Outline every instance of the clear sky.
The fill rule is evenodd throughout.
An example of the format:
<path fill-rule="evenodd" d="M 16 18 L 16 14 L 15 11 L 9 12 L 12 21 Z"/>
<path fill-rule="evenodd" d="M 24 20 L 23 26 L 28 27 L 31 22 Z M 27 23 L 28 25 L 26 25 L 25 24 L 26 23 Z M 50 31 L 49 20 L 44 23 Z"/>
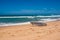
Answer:
<path fill-rule="evenodd" d="M 47 14 L 45 13 L 50 14 L 48 13 L 56 14 L 60 14 L 60 0 L 0 0 L 0 15 L 21 15 L 25 14 L 23 15 L 30 14 L 28 15 L 33 14 Z"/>

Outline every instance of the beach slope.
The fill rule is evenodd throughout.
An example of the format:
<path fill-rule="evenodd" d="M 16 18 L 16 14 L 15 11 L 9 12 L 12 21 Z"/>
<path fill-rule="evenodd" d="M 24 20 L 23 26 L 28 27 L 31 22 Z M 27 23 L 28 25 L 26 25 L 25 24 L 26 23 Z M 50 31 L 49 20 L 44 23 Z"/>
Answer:
<path fill-rule="evenodd" d="M 51 22 L 47 22 L 47 26 L 40 26 L 28 24 L 24 25 L 11 26 L 7 27 L 0 27 L 0 40 L 60 40 L 60 21 L 55 21 Z"/>

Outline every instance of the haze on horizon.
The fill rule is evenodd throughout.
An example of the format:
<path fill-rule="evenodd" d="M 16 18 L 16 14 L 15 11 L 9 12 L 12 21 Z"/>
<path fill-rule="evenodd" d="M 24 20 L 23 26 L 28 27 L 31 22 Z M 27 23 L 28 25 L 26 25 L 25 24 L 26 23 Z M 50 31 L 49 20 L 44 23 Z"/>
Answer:
<path fill-rule="evenodd" d="M 60 15 L 60 0 L 0 0 L 0 15 L 38 15 L 45 14 L 43 15 L 51 14 L 55 14 Z"/>

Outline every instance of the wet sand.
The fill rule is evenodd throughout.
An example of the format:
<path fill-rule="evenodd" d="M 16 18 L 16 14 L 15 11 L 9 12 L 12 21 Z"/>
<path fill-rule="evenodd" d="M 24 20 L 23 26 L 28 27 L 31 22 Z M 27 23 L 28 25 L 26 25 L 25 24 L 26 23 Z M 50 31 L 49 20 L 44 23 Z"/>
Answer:
<path fill-rule="evenodd" d="M 0 40 L 60 40 L 60 21 L 52 21 L 54 22 L 49 22 L 48 21 L 47 26 L 40 26 L 28 24 L 26 25 L 22 25 L 14 26 L 4 27 L 0 27 Z"/>

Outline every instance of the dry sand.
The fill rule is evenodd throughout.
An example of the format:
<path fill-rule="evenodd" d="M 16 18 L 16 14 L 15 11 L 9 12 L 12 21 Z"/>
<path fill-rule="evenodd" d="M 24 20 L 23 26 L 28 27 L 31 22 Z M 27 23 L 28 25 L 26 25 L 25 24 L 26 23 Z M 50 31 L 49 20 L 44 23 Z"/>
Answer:
<path fill-rule="evenodd" d="M 60 40 L 60 21 L 56 21 L 52 22 L 48 22 L 47 25 L 48 26 L 38 26 L 29 24 L 25 25 L 21 25 L 15 26 L 4 27 L 0 28 L 0 40 Z"/>

